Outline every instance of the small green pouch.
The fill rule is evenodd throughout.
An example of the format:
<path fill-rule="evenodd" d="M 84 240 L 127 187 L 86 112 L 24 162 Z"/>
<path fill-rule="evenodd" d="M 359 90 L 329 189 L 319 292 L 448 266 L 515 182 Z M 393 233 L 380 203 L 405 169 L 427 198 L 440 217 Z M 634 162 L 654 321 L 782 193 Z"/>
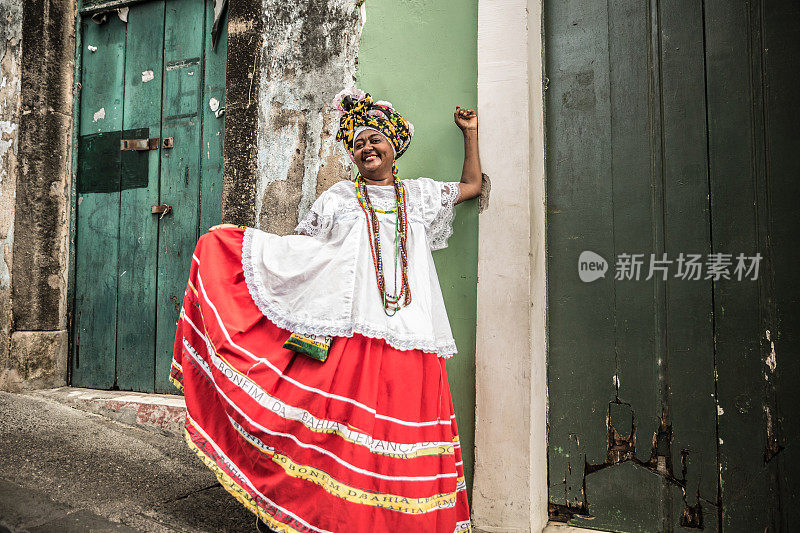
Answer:
<path fill-rule="evenodd" d="M 288 339 L 283 345 L 284 348 L 300 353 L 304 354 L 314 359 L 324 362 L 327 358 L 332 340 L 332 336 L 308 335 L 296 333 L 292 333 Z"/>

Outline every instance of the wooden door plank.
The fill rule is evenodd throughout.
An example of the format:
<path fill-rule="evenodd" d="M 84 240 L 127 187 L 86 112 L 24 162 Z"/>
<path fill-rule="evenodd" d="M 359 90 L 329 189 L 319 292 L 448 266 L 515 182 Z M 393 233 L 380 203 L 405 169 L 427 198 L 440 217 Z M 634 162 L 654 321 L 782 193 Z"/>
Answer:
<path fill-rule="evenodd" d="M 222 223 L 222 174 L 225 115 L 218 112 L 225 109 L 225 88 L 227 56 L 227 14 L 216 48 L 212 48 L 211 31 L 214 21 L 213 10 L 214 4 L 209 2 L 206 7 L 206 21 L 204 58 L 205 62 L 204 76 L 203 119 L 200 208 L 200 216 L 199 233 L 205 233 L 211 226 Z M 218 111 L 211 110 L 212 99 L 217 102 Z"/>
<path fill-rule="evenodd" d="M 666 0 L 659 3 L 660 36 L 659 47 L 662 84 L 661 103 L 663 110 L 663 176 L 664 248 L 674 262 L 682 253 L 702 254 L 704 264 L 711 249 L 710 237 L 708 168 L 706 126 L 703 17 L 702 5 L 691 0 Z M 676 500 L 673 492 L 665 491 L 665 526 L 678 527 L 683 510 L 694 504 L 698 489 L 702 498 L 704 515 L 714 516 L 718 482 L 716 416 L 711 281 L 674 278 L 674 274 L 666 283 L 666 351 L 660 370 L 664 376 L 662 394 L 665 401 L 666 427 L 671 443 L 665 437 L 663 449 L 668 476 L 675 479 L 686 477 L 687 497 Z"/>
<path fill-rule="evenodd" d="M 732 2 L 713 1 L 706 5 L 706 56 L 708 76 L 708 108 L 712 219 L 712 232 L 715 250 L 754 257 L 758 249 L 757 223 L 755 207 L 757 174 L 763 171 L 763 147 L 754 135 L 759 128 L 751 109 L 762 105 L 760 91 L 752 92 L 751 76 L 760 77 L 760 72 L 754 72 L 749 51 L 751 38 L 749 23 L 750 13 L 744 1 Z M 715 327 L 717 358 L 719 414 L 718 418 L 724 528 L 765 531 L 769 512 L 766 503 L 767 479 L 761 475 L 765 443 L 763 402 L 764 398 L 761 350 L 761 319 L 759 311 L 759 288 L 756 282 L 721 280 L 714 285 Z"/>
<path fill-rule="evenodd" d="M 661 122 L 658 93 L 660 82 L 657 69 L 658 59 L 653 53 L 654 28 L 648 3 L 635 0 L 609 1 L 609 18 L 611 129 L 611 174 L 613 194 L 614 254 L 640 254 L 643 265 L 638 280 L 614 280 L 616 372 L 617 401 L 629 406 L 636 432 L 636 458 L 647 463 L 651 454 L 651 439 L 658 429 L 662 406 L 658 362 L 664 351 L 663 333 L 664 281 L 657 271 L 648 281 L 651 253 L 660 259 L 663 252 L 662 212 L 663 190 L 661 179 Z M 623 437 L 630 432 L 625 415 L 617 424 L 611 411 L 610 422 Z M 654 495 L 643 495 L 643 499 L 651 499 Z"/>
<path fill-rule="evenodd" d="M 586 478 L 586 491 L 593 517 L 589 520 L 574 520 L 572 523 L 588 528 L 623 532 L 641 532 L 670 531 L 652 527 L 659 519 L 662 503 L 661 488 L 664 481 L 662 477 L 629 461 L 597 471 Z"/>
<path fill-rule="evenodd" d="M 150 206 L 159 204 L 159 150 L 142 151 L 127 151 L 122 153 L 123 185 L 121 192 L 119 262 L 118 270 L 120 315 L 117 333 L 117 381 L 120 389 L 152 392 L 154 388 L 155 307 L 158 216 L 150 214 Z M 128 14 L 125 75 L 124 112 L 123 123 L 125 129 L 144 128 L 143 137 L 161 137 L 161 112 L 164 24 L 164 0 L 133 6 Z M 135 172 L 144 173 L 144 176 L 131 176 Z"/>
<path fill-rule="evenodd" d="M 658 57 L 651 46 L 658 30 L 648 3 L 632 0 L 608 1 L 608 27 L 610 130 L 609 148 L 611 157 L 609 173 L 612 195 L 613 248 L 609 273 L 603 281 L 612 285 L 615 322 L 608 327 L 614 332 L 615 368 L 612 384 L 615 388 L 615 397 L 609 399 L 605 439 L 607 451 L 600 464 L 591 465 L 586 475 L 585 490 L 592 519 L 574 518 L 571 524 L 615 530 L 660 530 L 663 525 L 663 495 L 670 482 L 648 466 L 652 451 L 652 437 L 657 433 L 662 409 L 661 384 L 663 378 L 657 362 L 664 357 L 664 280 L 656 273 L 648 280 L 651 254 L 659 258 L 664 251 L 662 219 L 663 201 L 659 86 Z M 638 257 L 642 270 L 633 273 L 632 279 L 615 279 L 615 257 Z"/>
<path fill-rule="evenodd" d="M 106 161 L 106 172 L 102 177 L 91 171 L 94 162 L 86 159 L 92 157 L 103 159 L 106 155 L 86 150 L 78 165 L 87 164 L 86 172 L 78 172 L 75 261 L 76 277 L 72 385 L 111 389 L 115 382 L 115 355 L 117 312 L 117 269 L 119 218 L 119 151 L 114 152 L 112 137 L 110 157 L 112 161 Z M 103 134 L 119 137 L 122 127 L 125 24 L 115 16 L 105 24 L 98 25 L 87 19 L 81 23 L 83 38 L 79 141 L 86 149 L 90 134 Z"/>
<path fill-rule="evenodd" d="M 759 199 L 760 243 L 770 257 L 771 279 L 764 277 L 762 284 L 769 288 L 762 300 L 763 309 L 771 298 L 775 305 L 769 312 L 772 342 L 764 342 L 765 372 L 770 376 L 766 384 L 768 397 L 765 406 L 771 408 L 764 425 L 767 438 L 765 456 L 770 466 L 771 480 L 778 477 L 771 493 L 772 511 L 779 511 L 771 521 L 775 531 L 791 531 L 800 520 L 800 508 L 797 504 L 800 490 L 800 461 L 797 449 L 789 444 L 800 438 L 800 404 L 797 400 L 797 392 L 800 381 L 800 299 L 800 278 L 797 273 L 800 262 L 800 211 L 797 206 L 800 195 L 800 136 L 797 132 L 800 116 L 797 87 L 800 80 L 800 4 L 791 0 L 755 3 L 762 9 L 764 42 L 759 52 L 763 53 L 765 97 L 764 128 L 767 159 L 759 190 L 764 191 Z"/>
<path fill-rule="evenodd" d="M 611 170 L 608 41 L 606 3 L 577 1 L 548 3 L 545 7 L 546 73 L 549 79 L 546 101 L 548 151 L 547 166 L 548 318 L 549 474 L 551 503 L 581 509 L 585 502 L 583 491 L 584 464 L 603 464 L 606 454 L 606 417 L 609 401 L 615 398 L 614 376 L 616 372 L 613 331 L 614 318 L 612 284 L 608 278 L 586 284 L 578 278 L 578 259 L 582 251 L 591 249 L 609 261 L 613 271 L 613 231 Z M 573 450 L 570 442 L 575 442 L 579 448 Z"/>
<path fill-rule="evenodd" d="M 164 65 L 164 96 L 162 116 L 162 136 L 174 138 L 174 148 L 162 151 L 160 202 L 173 206 L 172 212 L 159 222 L 157 301 L 156 372 L 156 392 L 171 392 L 173 388 L 168 379 L 177 320 L 183 297 L 193 251 L 198 235 L 200 179 L 200 161 L 203 73 L 202 57 L 204 45 L 204 3 L 188 0 L 172 0 L 166 5 Z"/>
<path fill-rule="evenodd" d="M 800 12 L 793 2 L 713 2 L 707 5 L 707 56 L 709 75 L 709 114 L 712 181 L 712 214 L 714 243 L 751 258 L 758 252 L 762 257 L 757 280 L 720 282 L 715 289 L 720 409 L 719 425 L 724 528 L 733 530 L 790 531 L 798 517 L 795 502 L 798 468 L 788 444 L 797 434 L 795 390 L 800 366 L 792 354 L 800 350 L 798 324 L 800 314 L 796 265 L 799 260 L 797 202 L 800 192 L 796 178 L 800 169 L 796 156 L 800 147 L 797 137 L 796 73 L 800 67 L 800 44 L 796 38 Z"/>

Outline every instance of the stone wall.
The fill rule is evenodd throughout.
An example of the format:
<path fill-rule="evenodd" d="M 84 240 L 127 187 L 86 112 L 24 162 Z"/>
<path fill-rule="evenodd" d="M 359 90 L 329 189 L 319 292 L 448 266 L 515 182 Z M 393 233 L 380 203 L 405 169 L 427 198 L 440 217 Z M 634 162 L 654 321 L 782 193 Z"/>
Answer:
<path fill-rule="evenodd" d="M 10 341 L 12 321 L 11 306 L 11 288 L 12 254 L 14 239 L 14 208 L 18 162 L 21 68 L 22 0 L 10 0 L 0 4 L 0 385 L 11 367 L 10 356 Z"/>
<path fill-rule="evenodd" d="M 67 301 L 69 210 L 72 121 L 75 3 L 69 0 L 28 0 L 23 2 L 4 2 L 1 24 L 5 24 L 2 65 L 2 91 L 7 90 L 9 99 L 2 98 L 2 141 L 14 143 L 10 153 L 7 149 L 2 164 L 7 179 L 15 184 L 11 199 L 6 197 L 6 188 L 2 189 L 3 214 L 0 218 L 0 238 L 5 231 L 5 241 L 10 243 L 7 229 L 13 225 L 13 263 L 10 269 L 11 302 L 8 306 L 8 280 L 0 284 L 0 299 L 6 298 L 2 317 L 4 357 L 0 377 L 0 389 L 38 388 L 65 384 L 67 377 Z"/>
<path fill-rule="evenodd" d="M 332 98 L 343 88 L 354 86 L 360 28 L 363 22 L 364 4 L 350 0 L 300 1 L 288 4 L 274 0 L 244 0 L 230 4 L 226 101 L 226 134 L 223 195 L 223 218 L 225 222 L 251 225 L 278 234 L 289 234 L 320 192 L 349 175 L 349 161 L 335 142 L 338 115 L 331 105 Z"/>
<path fill-rule="evenodd" d="M 349 174 L 349 162 L 335 141 L 339 115 L 331 105 L 332 98 L 343 88 L 354 86 L 361 9 L 351 0 L 302 1 L 290 3 L 275 0 L 264 0 L 265 27 L 261 55 L 257 149 L 257 178 L 255 184 L 255 221 L 257 226 L 267 231 L 282 234 L 291 233 L 298 220 L 309 208 L 319 193 Z"/>

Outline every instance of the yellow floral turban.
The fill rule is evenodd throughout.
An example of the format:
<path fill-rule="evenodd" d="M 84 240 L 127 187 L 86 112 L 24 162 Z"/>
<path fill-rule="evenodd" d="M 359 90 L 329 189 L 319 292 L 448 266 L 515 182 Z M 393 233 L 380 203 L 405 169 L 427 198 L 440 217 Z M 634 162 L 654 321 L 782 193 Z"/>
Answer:
<path fill-rule="evenodd" d="M 340 112 L 340 123 L 336 139 L 342 142 L 351 159 L 355 162 L 354 155 L 354 141 L 358 134 L 365 129 L 373 129 L 384 135 L 393 147 L 396 159 L 402 155 L 408 147 L 414 132 L 414 126 L 394 110 L 391 103 L 384 101 L 374 102 L 370 95 L 357 89 L 345 89 L 335 96 L 334 104 Z M 397 174 L 397 168 L 393 165 L 393 172 Z"/>

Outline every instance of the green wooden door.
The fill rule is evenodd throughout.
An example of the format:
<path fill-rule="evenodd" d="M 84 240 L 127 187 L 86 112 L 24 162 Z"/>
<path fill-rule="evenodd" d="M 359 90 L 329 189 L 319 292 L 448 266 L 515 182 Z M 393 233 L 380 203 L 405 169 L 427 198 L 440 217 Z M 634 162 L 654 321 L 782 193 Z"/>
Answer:
<path fill-rule="evenodd" d="M 757 1 L 621 0 L 572 0 L 545 4 L 548 292 L 549 494 L 551 518 L 584 527 L 618 531 L 789 531 L 798 519 L 796 461 L 788 444 L 798 432 L 798 407 L 792 387 L 800 372 L 800 285 L 794 272 L 800 258 L 798 188 L 800 138 L 795 131 L 800 117 L 796 90 L 800 65 L 800 10 L 794 0 Z M 608 262 L 605 277 L 583 281 L 579 274 L 581 254 L 590 250 Z M 742 254 L 749 267 L 760 253 L 760 273 L 737 279 L 737 255 Z M 727 277 L 708 274 L 715 255 L 727 264 Z M 688 254 L 699 254 L 700 278 L 687 274 Z M 641 260 L 638 277 L 630 267 Z"/>
<path fill-rule="evenodd" d="M 114 11 L 92 18 L 89 12 L 105 2 L 83 2 L 79 40 L 80 81 L 76 163 L 75 256 L 72 363 L 72 385 L 95 388 L 171 392 L 168 376 L 176 323 L 193 248 L 200 232 L 221 221 L 221 188 L 226 44 L 225 25 L 216 47 L 212 47 L 213 3 L 190 0 L 160 0 L 130 3 L 127 13 Z M 152 150 L 121 150 L 122 140 L 150 139 Z M 152 213 L 153 206 L 171 205 L 167 213 Z"/>

